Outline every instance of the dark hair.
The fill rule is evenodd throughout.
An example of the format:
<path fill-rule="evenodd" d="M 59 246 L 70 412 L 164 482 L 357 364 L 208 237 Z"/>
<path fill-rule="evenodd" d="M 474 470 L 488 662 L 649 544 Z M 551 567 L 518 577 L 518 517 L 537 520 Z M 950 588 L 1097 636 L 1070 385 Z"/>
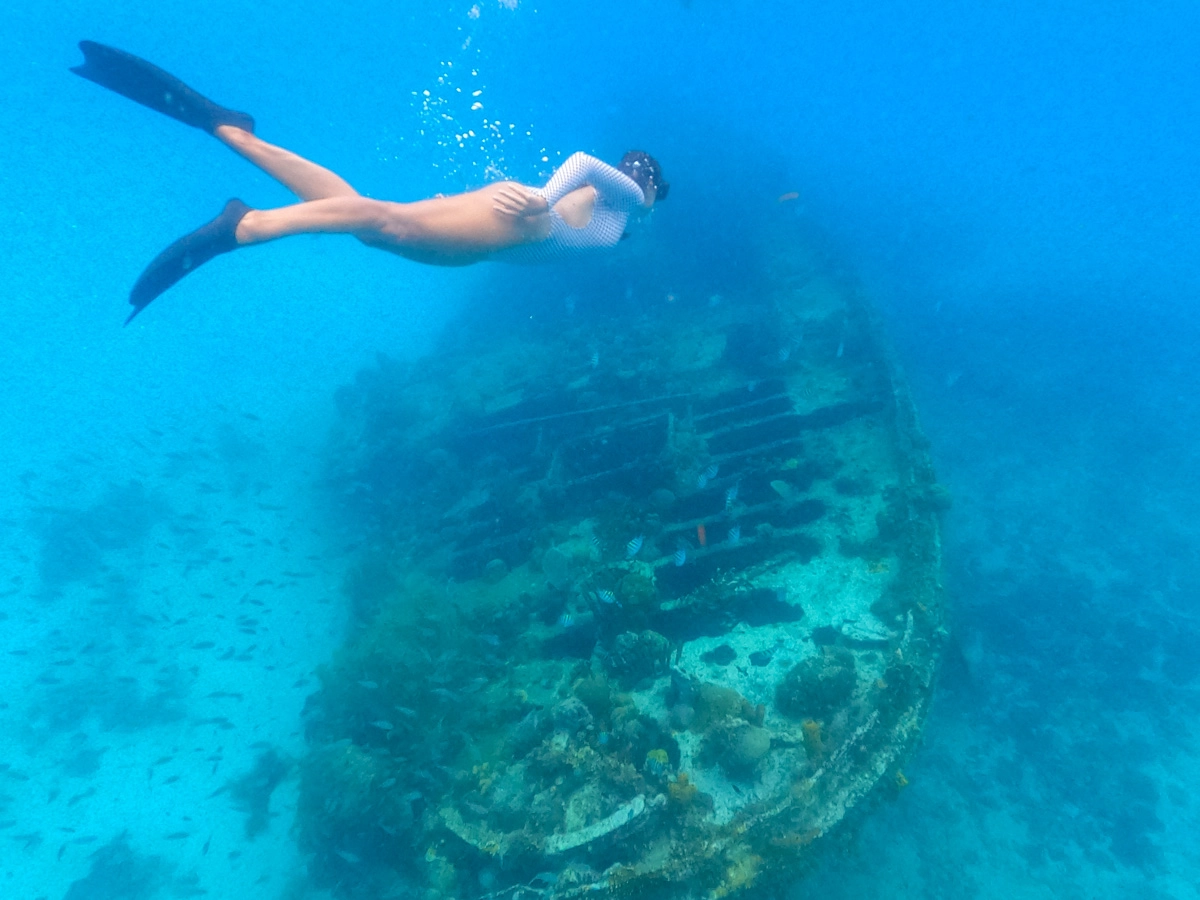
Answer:
<path fill-rule="evenodd" d="M 642 151 L 631 150 L 624 155 L 617 168 L 632 179 L 645 191 L 652 184 L 656 189 L 656 201 L 666 200 L 670 186 L 663 178 L 661 165 L 650 155 Z"/>

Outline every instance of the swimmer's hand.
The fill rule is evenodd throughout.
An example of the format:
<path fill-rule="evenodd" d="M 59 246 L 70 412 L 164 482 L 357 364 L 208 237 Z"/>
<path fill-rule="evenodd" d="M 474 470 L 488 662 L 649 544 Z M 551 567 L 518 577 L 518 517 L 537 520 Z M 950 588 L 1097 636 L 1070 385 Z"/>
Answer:
<path fill-rule="evenodd" d="M 513 183 L 509 183 L 502 186 L 497 192 L 493 201 L 493 209 L 501 214 L 518 218 L 527 218 L 545 214 L 550 210 L 546 200 L 525 186 Z"/>

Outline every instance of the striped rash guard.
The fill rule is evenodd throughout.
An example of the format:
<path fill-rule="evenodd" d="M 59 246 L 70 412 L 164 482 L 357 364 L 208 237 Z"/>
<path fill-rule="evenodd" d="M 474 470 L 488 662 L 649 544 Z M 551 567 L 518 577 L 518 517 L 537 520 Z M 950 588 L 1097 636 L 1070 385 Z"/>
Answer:
<path fill-rule="evenodd" d="M 492 258 L 504 262 L 533 263 L 555 260 L 583 251 L 615 246 L 624 234 L 629 215 L 645 201 L 643 191 L 632 179 L 612 166 L 581 152 L 576 152 L 566 159 L 553 174 L 545 186 L 532 190 L 547 201 L 551 223 L 549 235 L 542 241 L 520 245 L 496 252 Z M 570 227 L 554 209 L 554 205 L 565 195 L 585 185 L 593 186 L 597 194 L 593 213 L 589 222 L 582 228 Z"/>

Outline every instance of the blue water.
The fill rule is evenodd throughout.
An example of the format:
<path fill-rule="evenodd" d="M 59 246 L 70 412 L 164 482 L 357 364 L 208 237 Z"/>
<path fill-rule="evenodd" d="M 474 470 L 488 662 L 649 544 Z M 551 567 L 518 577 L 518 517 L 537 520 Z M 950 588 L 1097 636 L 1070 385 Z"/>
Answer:
<path fill-rule="evenodd" d="M 500 280 L 619 297 L 632 276 L 640 293 L 728 291 L 743 283 L 787 191 L 800 196 L 786 206 L 862 284 L 885 318 L 921 410 L 940 477 L 955 497 L 944 539 L 956 639 L 907 790 L 871 812 L 796 890 L 831 897 L 1197 897 L 1198 681 L 1196 375 L 1200 156 L 1200 12 L 1193 4 L 793 2 L 587 3 L 451 3 L 71 3 L 9 9 L 0 172 L 7 224 L 0 233 L 5 328 L 0 333 L 3 695 L 0 720 L 0 893 L 17 897 L 280 896 L 300 871 L 283 813 L 251 844 L 221 787 L 253 767 L 258 742 L 302 753 L 297 717 L 313 670 L 336 646 L 343 542 L 314 495 L 336 390 L 380 352 L 399 359 L 426 352 L 449 318 Z M 533 184 L 577 148 L 610 159 L 637 145 L 661 159 L 673 192 L 637 239 L 657 262 L 580 286 L 561 272 L 427 269 L 338 238 L 298 237 L 220 259 L 187 279 L 123 330 L 126 292 L 147 259 L 237 195 L 256 207 L 288 203 L 286 191 L 206 137 L 69 75 L 81 37 L 111 43 L 156 61 L 222 102 L 254 112 L 261 135 L 330 166 L 371 196 L 407 200 L 482 184 L 488 165 Z M 454 136 L 481 123 L 464 98 L 475 91 L 509 136 L 458 149 Z M 422 91 L 446 103 L 426 112 Z"/>

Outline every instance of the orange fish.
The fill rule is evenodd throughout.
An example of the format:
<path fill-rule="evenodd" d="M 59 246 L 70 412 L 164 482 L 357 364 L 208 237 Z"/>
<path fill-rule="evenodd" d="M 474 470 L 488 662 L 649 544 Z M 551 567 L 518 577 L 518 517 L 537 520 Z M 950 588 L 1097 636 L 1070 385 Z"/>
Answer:
<path fill-rule="evenodd" d="M 704 548 L 707 544 L 706 530 L 704 523 L 697 526 L 697 538 L 700 546 Z"/>
<path fill-rule="evenodd" d="M 790 191 L 780 195 L 777 199 L 778 204 L 797 200 L 800 196 L 798 192 L 794 191 Z"/>

